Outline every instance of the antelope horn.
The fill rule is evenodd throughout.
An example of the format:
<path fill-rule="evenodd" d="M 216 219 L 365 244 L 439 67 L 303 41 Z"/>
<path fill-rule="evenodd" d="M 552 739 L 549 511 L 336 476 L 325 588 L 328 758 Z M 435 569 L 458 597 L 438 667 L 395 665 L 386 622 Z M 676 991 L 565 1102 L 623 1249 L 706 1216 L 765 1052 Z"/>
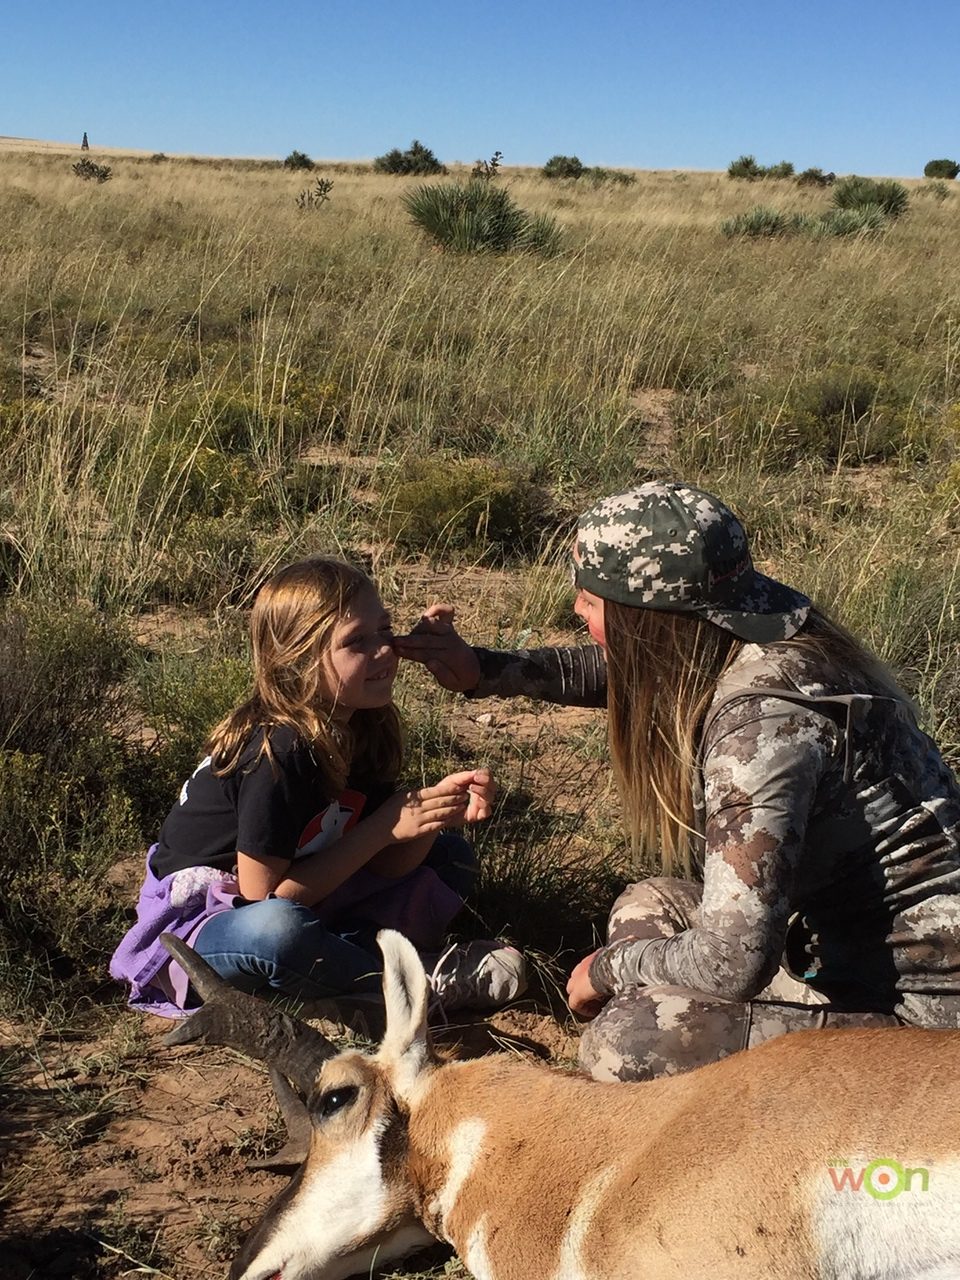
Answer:
<path fill-rule="evenodd" d="M 303 1163 L 309 1151 L 312 1127 L 308 1112 L 302 1100 L 279 1071 L 272 1067 L 270 1073 L 274 1090 L 287 1131 L 288 1137 L 283 1146 L 272 1155 L 247 1162 L 247 1169 L 287 1169 L 297 1167 Z"/>
<path fill-rule="evenodd" d="M 196 1041 L 229 1046 L 266 1063 L 287 1078 L 304 1100 L 315 1082 L 320 1063 L 338 1053 L 335 1046 L 318 1031 L 256 997 L 231 987 L 197 953 L 171 934 L 164 934 L 161 939 L 171 955 L 186 972 L 194 988 L 205 1001 L 203 1006 L 164 1037 L 164 1044 L 175 1045 Z M 278 1099 L 286 1117 L 285 1099 Z"/>

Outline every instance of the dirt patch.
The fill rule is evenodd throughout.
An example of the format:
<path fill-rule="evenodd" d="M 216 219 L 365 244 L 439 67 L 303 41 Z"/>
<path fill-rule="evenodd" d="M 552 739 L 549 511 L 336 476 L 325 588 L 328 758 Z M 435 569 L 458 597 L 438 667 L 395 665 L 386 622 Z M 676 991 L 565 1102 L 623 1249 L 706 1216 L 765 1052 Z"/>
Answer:
<path fill-rule="evenodd" d="M 658 450 L 667 448 L 673 443 L 675 428 L 673 418 L 673 408 L 677 393 L 674 389 L 659 387 L 642 387 L 635 390 L 629 398 L 629 402 L 639 415 L 639 425 L 644 429 L 647 443 L 653 449 Z"/>

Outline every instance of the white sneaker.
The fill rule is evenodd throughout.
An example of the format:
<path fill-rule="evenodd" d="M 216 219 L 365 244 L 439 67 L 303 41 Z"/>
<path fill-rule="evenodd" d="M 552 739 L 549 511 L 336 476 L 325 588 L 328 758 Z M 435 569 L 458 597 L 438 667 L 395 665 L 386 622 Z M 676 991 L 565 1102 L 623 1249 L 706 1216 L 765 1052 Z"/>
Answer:
<path fill-rule="evenodd" d="M 428 979 L 436 1001 L 444 1013 L 459 1009 L 495 1009 L 520 996 L 527 988 L 525 960 L 521 952 L 498 941 L 477 940 L 469 943 L 454 944 L 440 955 Z"/>

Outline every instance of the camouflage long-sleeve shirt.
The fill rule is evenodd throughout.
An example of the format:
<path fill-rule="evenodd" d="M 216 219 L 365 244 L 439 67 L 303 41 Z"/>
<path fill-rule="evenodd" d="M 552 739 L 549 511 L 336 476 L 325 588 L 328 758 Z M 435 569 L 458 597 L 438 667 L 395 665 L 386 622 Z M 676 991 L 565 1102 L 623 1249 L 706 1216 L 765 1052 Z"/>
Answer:
<path fill-rule="evenodd" d="M 696 926 L 669 938 L 614 942 L 601 950 L 590 971 L 595 986 L 610 993 L 638 983 L 679 985 L 732 999 L 753 999 L 770 981 L 780 965 L 842 1006 L 896 1011 L 912 1022 L 960 1020 L 960 789 L 933 742 L 920 731 L 905 700 L 871 695 L 832 672 L 809 651 L 788 641 L 765 646 L 747 645 L 721 682 L 704 723 L 695 809 L 697 827 L 704 839 L 702 905 Z M 565 704 L 604 706 L 607 698 L 602 651 L 589 647 L 501 653 L 478 649 L 483 678 L 472 696 L 523 694 Z"/>

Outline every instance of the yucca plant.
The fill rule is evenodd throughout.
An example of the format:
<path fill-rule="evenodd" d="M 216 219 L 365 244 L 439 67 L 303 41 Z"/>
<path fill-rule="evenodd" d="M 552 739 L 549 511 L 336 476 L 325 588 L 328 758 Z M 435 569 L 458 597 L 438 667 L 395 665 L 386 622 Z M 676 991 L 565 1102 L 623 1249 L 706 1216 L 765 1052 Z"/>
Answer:
<path fill-rule="evenodd" d="M 877 234 L 889 228 L 888 217 L 880 206 L 870 204 L 861 207 L 832 209 L 822 214 L 810 224 L 809 231 L 816 236 L 860 236 Z"/>
<path fill-rule="evenodd" d="M 726 220 L 721 225 L 721 231 L 725 236 L 771 237 L 785 235 L 790 229 L 790 219 L 783 212 L 764 206 L 757 206 L 749 211 Z"/>
<path fill-rule="evenodd" d="M 465 184 L 422 185 L 407 193 L 403 202 L 413 221 L 443 247 L 458 252 L 526 250 L 547 253 L 556 252 L 561 231 L 552 218 L 546 215 L 530 216 L 516 204 L 506 189 L 485 181 L 471 181 Z"/>
<path fill-rule="evenodd" d="M 872 206 L 877 207 L 889 218 L 899 218 L 909 207 L 909 194 L 902 184 L 892 180 L 876 180 L 852 175 L 838 181 L 833 188 L 832 201 L 836 209 L 861 209 Z"/>

